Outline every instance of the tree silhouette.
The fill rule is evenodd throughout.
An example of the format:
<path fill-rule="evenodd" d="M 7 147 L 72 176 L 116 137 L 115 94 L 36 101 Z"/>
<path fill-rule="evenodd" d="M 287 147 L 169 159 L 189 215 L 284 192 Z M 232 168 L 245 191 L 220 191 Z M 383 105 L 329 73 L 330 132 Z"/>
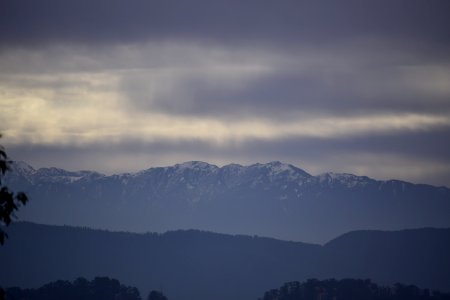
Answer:
<path fill-rule="evenodd" d="M 437 291 L 431 292 L 427 289 L 422 290 L 413 285 L 405 285 L 397 283 L 393 287 L 385 286 L 380 286 L 368 280 L 352 279 L 346 279 L 338 280 L 332 279 L 324 280 L 310 279 L 303 283 L 297 282 L 288 282 L 278 289 L 273 289 L 266 292 L 261 300 L 334 300 L 338 299 L 347 300 L 441 300 L 450 300 L 450 294 Z"/>
<path fill-rule="evenodd" d="M 60 280 L 46 284 L 38 289 L 23 289 L 16 287 L 6 289 L 6 299 L 9 300 L 141 300 L 140 294 L 137 288 L 121 284 L 118 280 L 105 277 L 97 277 L 90 281 L 81 277 L 72 282 L 63 280 Z"/>
<path fill-rule="evenodd" d="M 8 236 L 2 227 L 9 226 L 15 216 L 15 211 L 17 211 L 21 205 L 25 205 L 27 203 L 28 199 L 25 193 L 21 192 L 15 193 L 9 190 L 9 188 L 3 185 L 3 177 L 10 168 L 9 167 L 10 162 L 5 151 L 4 147 L 0 145 L 0 245 L 4 244 L 5 240 Z M 2 136 L 0 133 L 0 139 Z"/>
<path fill-rule="evenodd" d="M 156 291 L 151 291 L 147 299 L 148 300 L 167 300 L 169 299 L 160 292 Z"/>

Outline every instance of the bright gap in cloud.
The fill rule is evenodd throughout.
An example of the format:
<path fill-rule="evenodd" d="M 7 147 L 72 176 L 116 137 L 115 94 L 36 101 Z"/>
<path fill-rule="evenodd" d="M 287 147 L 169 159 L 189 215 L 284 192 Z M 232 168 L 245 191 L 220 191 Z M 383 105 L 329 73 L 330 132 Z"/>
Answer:
<path fill-rule="evenodd" d="M 123 140 L 132 139 L 150 142 L 160 140 L 196 139 L 219 145 L 249 139 L 276 139 L 288 137 L 302 137 L 335 138 L 366 134 L 410 130 L 425 130 L 437 127 L 450 125 L 450 115 L 412 114 L 389 114 L 359 115 L 342 117 L 332 116 L 299 116 L 296 120 L 276 121 L 254 118 L 246 118 L 239 120 L 229 121 L 205 117 L 177 116 L 148 111 L 134 114 L 122 106 L 122 101 L 114 91 L 97 93 L 76 93 L 77 100 L 59 103 L 55 95 L 49 92 L 48 98 L 26 95 L 7 96 L 0 100 L 0 105 L 4 108 L 1 113 L 3 130 L 9 142 L 14 144 L 23 143 L 73 145 L 100 142 L 119 143 Z M 73 96 L 66 94 L 66 99 Z"/>

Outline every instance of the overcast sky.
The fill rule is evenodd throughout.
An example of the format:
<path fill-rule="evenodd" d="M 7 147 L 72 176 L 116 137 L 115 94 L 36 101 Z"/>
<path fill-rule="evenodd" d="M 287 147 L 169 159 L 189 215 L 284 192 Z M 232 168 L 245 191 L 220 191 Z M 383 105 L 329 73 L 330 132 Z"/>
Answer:
<path fill-rule="evenodd" d="M 385 179 L 395 178 L 409 181 L 450 186 L 450 0 L 342 0 L 338 1 L 294 0 L 265 1 L 257 0 L 151 0 L 129 1 L 107 0 L 1 0 L 0 6 L 0 130 L 4 136 L 1 141 L 12 158 L 28 162 L 35 167 L 54 166 L 73 170 L 92 169 L 108 173 L 139 170 L 197 159 L 220 165 L 234 162 L 244 164 L 277 160 L 298 166 L 315 175 L 325 171 L 345 172 Z"/>

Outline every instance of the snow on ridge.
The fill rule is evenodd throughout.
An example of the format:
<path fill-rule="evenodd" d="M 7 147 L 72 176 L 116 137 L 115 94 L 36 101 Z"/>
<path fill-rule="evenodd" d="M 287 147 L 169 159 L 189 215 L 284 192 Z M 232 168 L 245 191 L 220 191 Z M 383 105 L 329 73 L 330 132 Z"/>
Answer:
<path fill-rule="evenodd" d="M 303 170 L 294 166 L 290 164 L 283 163 L 279 161 L 274 161 L 266 164 L 265 165 L 269 167 L 270 167 L 271 171 L 270 171 L 272 176 L 278 176 L 282 175 L 287 176 L 287 179 L 291 181 L 303 181 L 306 179 L 311 177 L 311 175 Z"/>
<path fill-rule="evenodd" d="M 264 163 L 256 163 L 248 166 L 244 166 L 244 168 L 248 168 L 265 169 L 269 169 L 273 172 L 276 173 L 280 173 L 286 171 L 292 170 L 293 168 L 293 166 L 292 165 L 283 163 L 279 161 L 270 161 L 272 162 Z"/>
<path fill-rule="evenodd" d="M 220 168 L 220 171 L 233 174 L 235 175 L 239 175 L 243 173 L 247 168 L 239 164 L 233 163 L 231 164 L 225 165 Z"/>
<path fill-rule="evenodd" d="M 23 161 L 13 161 L 9 164 L 10 170 L 5 174 L 5 178 L 15 177 L 16 176 L 20 176 L 24 177 L 27 181 L 32 181 L 32 177 L 36 174 L 37 171 L 30 165 Z"/>
<path fill-rule="evenodd" d="M 97 178 L 100 177 L 105 177 L 106 175 L 99 173 L 95 171 L 82 170 L 78 171 L 69 171 L 59 168 L 52 167 L 48 168 L 40 168 L 30 175 L 34 178 L 39 178 L 39 180 L 43 180 L 49 182 L 56 182 L 73 183 L 82 179 L 90 180 L 93 177 Z"/>
<path fill-rule="evenodd" d="M 18 173 L 23 175 L 28 174 L 26 175 L 33 174 L 37 171 L 32 167 L 32 166 L 23 161 L 13 161 L 10 166 L 12 170 L 18 172 Z"/>
<path fill-rule="evenodd" d="M 271 170 L 274 174 L 277 174 L 288 171 L 289 172 L 293 172 L 293 166 L 289 164 L 282 163 L 278 161 L 272 161 L 274 162 L 270 162 L 266 165 L 270 166 Z"/>
<path fill-rule="evenodd" d="M 236 176 L 237 181 L 243 174 L 253 170 L 249 175 L 256 171 L 258 175 L 257 181 L 268 175 L 270 181 L 286 180 L 292 182 L 297 182 L 300 184 L 304 182 L 328 184 L 335 185 L 333 184 L 343 185 L 350 188 L 357 186 L 363 186 L 374 180 L 364 176 L 358 176 L 353 174 L 328 172 L 315 176 L 309 174 L 296 166 L 278 161 L 273 161 L 266 163 L 257 163 L 245 166 L 235 163 L 228 164 L 221 167 L 201 161 L 189 161 L 165 167 L 152 167 L 148 169 L 135 172 L 110 175 L 106 175 L 92 171 L 67 171 L 63 169 L 55 168 L 41 168 L 36 170 L 25 162 L 17 161 L 12 166 L 19 174 L 30 179 L 37 176 L 40 180 L 64 182 L 74 182 L 82 179 L 89 180 L 99 176 L 104 177 L 119 176 L 121 180 L 127 182 L 133 178 L 143 175 L 150 175 L 156 172 L 168 172 L 169 177 L 177 174 L 181 176 L 186 170 L 200 171 L 204 175 L 212 176 L 221 170 L 226 170 Z"/>
<path fill-rule="evenodd" d="M 364 186 L 368 184 L 371 179 L 365 176 L 360 176 L 348 173 L 342 173 L 326 172 L 328 173 L 323 173 L 316 176 L 316 177 L 320 183 L 325 183 L 325 182 L 330 184 L 334 183 L 338 183 L 344 185 L 349 188 L 352 188 L 356 186 Z"/>
<path fill-rule="evenodd" d="M 219 168 L 215 165 L 210 164 L 205 162 L 199 161 L 188 161 L 183 163 L 177 164 L 175 164 L 174 167 L 180 169 L 194 169 L 213 170 L 217 169 Z"/>
<path fill-rule="evenodd" d="M 237 169 L 246 168 L 240 164 L 235 163 L 231 163 L 226 165 L 225 165 L 221 168 L 230 168 Z"/>

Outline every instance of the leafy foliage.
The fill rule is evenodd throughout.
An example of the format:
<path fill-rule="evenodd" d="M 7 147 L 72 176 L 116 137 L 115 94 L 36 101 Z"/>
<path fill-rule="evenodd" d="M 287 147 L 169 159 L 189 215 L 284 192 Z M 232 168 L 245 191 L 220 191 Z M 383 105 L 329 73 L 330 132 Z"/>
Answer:
<path fill-rule="evenodd" d="M 79 278 L 72 282 L 68 281 L 60 280 L 47 284 L 37 289 L 21 289 L 16 287 L 6 289 L 6 300 L 81 300 L 141 300 L 140 294 L 137 288 L 123 285 L 117 280 L 106 277 L 97 277 L 91 281 L 84 278 Z"/>
<path fill-rule="evenodd" d="M 281 288 L 271 290 L 266 292 L 261 300 L 362 300 L 360 299 L 369 300 L 450 300 L 450 295 L 436 291 L 431 292 L 427 289 L 420 289 L 413 285 L 405 285 L 397 283 L 393 287 L 379 286 L 368 279 L 364 280 L 350 279 L 337 280 L 333 279 L 320 281 L 316 279 L 310 279 L 305 282 L 293 282 L 285 283 Z"/>
<path fill-rule="evenodd" d="M 162 292 L 155 291 L 151 291 L 147 299 L 148 300 L 168 300 L 168 298 L 162 294 Z"/>
<path fill-rule="evenodd" d="M 3 146 L 0 146 L 0 226 L 0 245 L 4 244 L 5 240 L 8 236 L 7 234 L 1 227 L 8 226 L 10 225 L 14 216 L 15 211 L 17 211 L 21 205 L 25 205 L 27 203 L 28 199 L 25 193 L 21 192 L 15 194 L 7 188 L 9 187 L 3 186 L 2 178 L 9 169 L 9 164 L 11 163 L 8 158 Z"/>

